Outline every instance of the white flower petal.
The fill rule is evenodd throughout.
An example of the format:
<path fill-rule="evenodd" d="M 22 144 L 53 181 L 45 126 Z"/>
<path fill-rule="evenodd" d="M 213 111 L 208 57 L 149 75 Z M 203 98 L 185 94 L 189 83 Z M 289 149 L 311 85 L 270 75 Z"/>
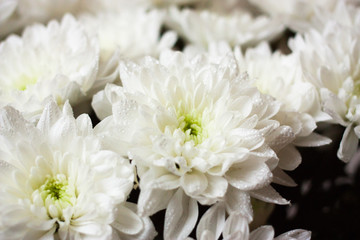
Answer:
<path fill-rule="evenodd" d="M 208 184 L 206 176 L 202 173 L 197 171 L 193 171 L 193 172 L 185 174 L 181 179 L 181 185 L 187 195 L 191 196 L 198 195 L 204 192 L 205 189 L 207 188 Z"/>
<path fill-rule="evenodd" d="M 250 235 L 249 240 L 273 240 L 274 238 L 274 231 L 273 227 L 269 226 L 261 226 L 250 233 Z"/>
<path fill-rule="evenodd" d="M 249 237 L 249 224 L 247 219 L 240 214 L 236 213 L 232 213 L 227 219 L 224 227 L 223 234 L 224 240 L 241 239 L 248 239 Z"/>
<path fill-rule="evenodd" d="M 177 32 L 171 31 L 166 31 L 162 36 L 160 40 L 158 48 L 160 52 L 166 49 L 169 49 L 169 46 L 173 46 L 176 42 L 178 37 L 176 33 Z"/>
<path fill-rule="evenodd" d="M 196 200 L 192 199 L 185 195 L 182 189 L 179 189 L 174 195 L 170 201 L 165 214 L 164 239 L 170 240 L 171 239 L 185 239 L 192 231 L 195 226 L 198 216 L 198 206 Z"/>
<path fill-rule="evenodd" d="M 141 218 L 143 225 L 143 226 L 142 230 L 138 233 L 134 235 L 126 234 L 121 232 L 117 232 L 117 233 L 121 240 L 143 240 L 154 239 L 154 238 L 157 234 L 157 232 L 156 232 L 153 224 L 149 217 L 143 217 Z M 127 202 L 125 204 L 126 207 L 135 213 L 137 212 L 137 205 L 133 203 Z"/>
<path fill-rule="evenodd" d="M 286 126 L 282 126 L 278 128 L 267 137 L 266 140 L 267 142 L 270 146 L 275 152 L 279 152 L 283 147 L 287 145 L 294 140 L 295 136 L 290 127 Z"/>
<path fill-rule="evenodd" d="M 298 229 L 294 230 L 292 230 L 288 232 L 282 234 L 276 237 L 274 240 L 310 240 L 311 238 L 311 232 L 306 230 Z"/>
<path fill-rule="evenodd" d="M 35 127 L 24 119 L 20 112 L 13 108 L 8 106 L 5 107 L 1 109 L 0 110 L 0 124 L 2 127 L 2 131 L 4 134 L 6 130 L 11 132 L 16 131 L 18 135 L 19 134 L 23 134 L 27 132 L 27 131 L 31 131 L 31 128 L 35 129 L 33 128 Z M 11 135 L 7 136 L 11 138 Z"/>
<path fill-rule="evenodd" d="M 218 239 L 220 236 L 223 230 L 223 228 L 225 224 L 225 208 L 223 204 L 224 203 L 217 203 L 208 209 L 205 213 L 201 218 L 197 226 L 196 235 L 197 239 L 201 239 L 205 238 L 206 240 L 206 236 L 204 236 L 204 232 L 211 232 L 213 236 L 212 240 L 213 239 Z"/>
<path fill-rule="evenodd" d="M 283 205 L 289 204 L 289 201 L 281 197 L 277 191 L 269 185 L 269 186 L 264 187 L 264 188 L 252 191 L 250 193 L 251 196 L 260 200 L 271 203 Z"/>
<path fill-rule="evenodd" d="M 241 190 L 249 190 L 261 188 L 271 182 L 272 176 L 271 172 L 266 164 L 259 161 L 248 161 L 240 164 L 237 168 L 233 168 L 229 170 L 226 174 L 226 178 L 231 185 Z"/>
<path fill-rule="evenodd" d="M 341 141 L 340 144 L 337 154 L 338 158 L 345 162 L 349 162 L 351 160 L 355 153 L 357 149 L 359 140 L 356 134 L 355 133 L 353 124 L 346 127 L 346 128 Z"/>
<path fill-rule="evenodd" d="M 93 133 L 93 129 L 91 120 L 88 114 L 83 114 L 78 117 L 77 117 L 76 121 L 76 125 L 78 130 L 78 134 L 81 136 L 85 136 L 89 135 Z"/>
<path fill-rule="evenodd" d="M 208 230 L 206 230 L 202 232 L 200 237 L 196 239 L 203 240 L 215 240 L 219 238 L 216 238 L 213 232 Z M 190 240 L 193 238 L 188 238 L 185 240 Z"/>
<path fill-rule="evenodd" d="M 231 186 L 229 186 L 225 198 L 225 202 L 226 210 L 229 214 L 238 213 L 247 218 L 250 223 L 252 221 L 253 211 L 251 203 L 249 194 Z"/>
<path fill-rule="evenodd" d="M 200 198 L 199 196 L 197 199 L 201 204 L 206 205 L 213 204 L 214 202 L 219 200 L 223 198 L 226 192 L 228 187 L 228 183 L 226 179 L 222 177 L 209 175 L 206 175 L 207 179 L 207 187 L 202 194 Z"/>
<path fill-rule="evenodd" d="M 147 188 L 145 189 L 141 189 L 138 201 L 138 212 L 140 216 L 149 216 L 167 207 L 170 200 L 173 196 L 175 191 L 162 190 L 160 189 Z"/>
<path fill-rule="evenodd" d="M 143 223 L 140 217 L 135 213 L 124 205 L 120 205 L 117 207 L 118 211 L 115 220 L 111 225 L 119 231 L 123 233 L 133 235 L 139 233 L 143 228 Z"/>
<path fill-rule="evenodd" d="M 160 168 L 160 169 L 155 168 L 147 171 L 146 173 L 142 174 L 140 186 L 145 189 L 150 188 L 166 190 L 170 190 L 178 188 L 180 185 L 180 180 L 179 176 L 169 173 Z"/>
<path fill-rule="evenodd" d="M 38 122 L 37 126 L 43 133 L 48 134 L 50 129 L 60 117 L 61 116 L 61 112 L 58 107 L 54 100 L 52 98 L 48 98 L 45 107 L 41 116 Z"/>
<path fill-rule="evenodd" d="M 356 126 L 354 129 L 355 133 L 358 138 L 360 138 L 360 126 Z"/>
<path fill-rule="evenodd" d="M 91 104 L 93 109 L 94 109 L 97 117 L 101 120 L 105 119 L 106 117 L 111 115 L 112 113 L 112 111 L 111 104 L 106 96 L 104 91 L 100 91 L 93 96 Z"/>
<path fill-rule="evenodd" d="M 1 174 L 0 178 L 4 178 L 2 177 L 6 175 L 10 172 L 16 169 L 16 167 L 15 167 L 9 163 L 1 159 L 0 160 L 0 174 Z"/>
<path fill-rule="evenodd" d="M 155 188 L 165 190 L 172 190 L 178 188 L 180 185 L 180 180 L 178 176 L 171 174 L 168 174 L 160 176 L 157 179 L 149 181 L 148 183 L 149 188 Z M 146 178 L 142 178 L 141 182 L 142 181 L 146 181 Z"/>
<path fill-rule="evenodd" d="M 278 155 L 279 161 L 278 166 L 282 169 L 291 171 L 298 167 L 302 160 L 301 156 L 298 150 L 292 145 L 288 145 L 279 152 Z"/>
<path fill-rule="evenodd" d="M 74 139 L 75 139 L 76 133 L 76 123 L 74 118 L 70 118 L 65 116 L 62 116 L 61 120 L 56 121 L 52 127 L 49 132 L 49 136 L 54 143 L 58 142 L 60 146 L 60 148 L 66 148 L 70 142 Z"/>
<path fill-rule="evenodd" d="M 331 139 L 328 138 L 314 132 L 309 135 L 310 136 L 304 137 L 300 137 L 296 138 L 293 142 L 294 145 L 301 147 L 316 147 L 326 145 L 331 143 Z"/>
<path fill-rule="evenodd" d="M 297 186 L 296 182 L 288 175 L 282 170 L 280 168 L 276 168 L 276 169 L 272 171 L 273 175 L 273 182 L 277 184 L 280 184 L 286 186 L 293 187 Z"/>

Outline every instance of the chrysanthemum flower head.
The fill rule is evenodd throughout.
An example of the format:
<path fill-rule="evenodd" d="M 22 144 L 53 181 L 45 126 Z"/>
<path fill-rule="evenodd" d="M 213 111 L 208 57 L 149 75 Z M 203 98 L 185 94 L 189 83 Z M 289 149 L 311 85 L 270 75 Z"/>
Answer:
<path fill-rule="evenodd" d="M 161 51 L 172 48 L 177 38 L 176 33 L 168 31 L 161 36 L 161 29 L 164 19 L 164 12 L 160 10 L 148 10 L 142 6 L 138 8 L 120 9 L 119 10 L 99 12 L 95 15 L 84 14 L 79 17 L 81 23 L 83 24 L 89 35 L 93 36 L 99 40 L 100 56 L 99 69 L 96 82 L 91 92 L 93 94 L 103 89 L 106 83 L 118 81 L 118 64 L 120 60 L 127 59 L 136 60 L 147 55 L 158 57 Z"/>
<path fill-rule="evenodd" d="M 322 0 L 318 1 L 304 0 L 282 0 L 275 4 L 270 1 L 249 0 L 254 4 L 267 13 L 271 15 L 277 17 L 281 17 L 282 21 L 292 28 L 298 31 L 303 31 L 309 28 L 309 23 L 317 8 L 327 9 L 329 10 L 333 8 L 337 0 Z"/>
<path fill-rule="evenodd" d="M 11 36 L 0 44 L 0 105 L 3 106 L 9 104 L 21 111 L 29 118 L 38 118 L 44 106 L 43 100 L 51 95 L 57 101 L 60 106 L 68 99 L 74 106 L 88 98 L 87 93 L 93 86 L 97 72 L 99 49 L 96 38 L 90 38 L 84 31 L 80 24 L 70 15 L 66 15 L 61 22 L 53 21 L 46 26 L 36 25 L 27 28 L 21 37 L 15 36 Z"/>
<path fill-rule="evenodd" d="M 137 216 L 132 206 L 128 206 L 125 202 L 132 188 L 134 179 L 134 170 L 129 161 L 110 151 L 102 150 L 100 142 L 93 132 L 90 119 L 86 114 L 74 119 L 70 106 L 67 102 L 61 112 L 55 102 L 51 101 L 47 105 L 37 126 L 25 120 L 18 111 L 10 107 L 2 109 L 0 115 L 0 151 L 2 156 L 0 168 L 0 212 L 0 239 L 52 239 L 56 238 L 61 239 L 113 239 L 112 236 L 133 235 L 140 234 L 146 230 L 151 235 L 151 224 Z"/>
<path fill-rule="evenodd" d="M 91 15 L 85 15 L 80 17 L 80 20 L 91 35 L 98 35 L 100 46 L 100 55 L 102 61 L 106 61 L 117 51 L 121 58 L 126 59 L 134 59 L 148 55 L 156 57 L 158 56 L 161 50 L 172 47 L 177 37 L 173 35 L 160 40 L 160 30 L 163 23 L 164 15 L 163 11 L 156 10 L 148 11 L 143 8 L 138 8 L 136 9 L 124 9 L 117 12 L 104 12 L 100 13 L 95 16 Z M 130 21 L 132 25 L 128 25 Z"/>
<path fill-rule="evenodd" d="M 275 19 L 271 19 L 264 15 L 255 17 L 251 15 L 251 13 L 242 9 L 236 8 L 226 14 L 207 9 L 200 9 L 194 10 L 186 8 L 181 10 L 177 8 L 173 7 L 169 9 L 168 16 L 166 23 L 170 29 L 173 29 L 189 43 L 198 45 L 207 48 L 209 43 L 216 41 L 226 41 L 232 46 L 238 45 L 249 46 L 254 45 L 264 40 L 271 40 L 277 37 L 284 29 L 283 25 Z"/>
<path fill-rule="evenodd" d="M 343 1 L 337 1 L 331 10 L 324 8 L 315 9 L 317 10 L 312 17 L 311 20 L 309 28 L 315 29 L 321 32 L 324 30 L 328 22 L 335 21 L 342 26 L 348 28 L 353 28 L 354 31 L 359 31 L 356 26 L 360 26 L 360 10 L 359 8 L 360 4 L 359 0 L 357 3 L 357 7 L 355 6 L 357 0 L 352 1 L 350 0 Z"/>
<path fill-rule="evenodd" d="M 22 0 L 2 0 L 0 3 L 0 11 L 4 11 L 4 15 L 0 14 L 0 36 L 5 36 L 23 29 L 25 27 L 36 22 L 45 23 L 50 20 L 55 19 L 60 19 L 67 13 L 76 13 L 79 8 L 81 0 L 55 0 L 51 1 L 47 0 L 34 1 Z"/>
<path fill-rule="evenodd" d="M 275 4 L 271 1 L 267 0 L 263 1 L 257 0 L 250 0 L 250 2 L 273 17 L 280 18 L 282 22 L 290 28 L 297 32 L 306 32 L 312 28 L 316 28 L 322 30 L 324 23 L 332 19 L 336 19 L 346 23 L 353 17 L 349 15 L 344 10 L 346 4 L 347 5 L 354 10 L 358 0 L 320 0 L 316 1 L 306 0 L 280 0 Z"/>
<path fill-rule="evenodd" d="M 314 30 L 307 33 L 303 37 L 299 35 L 292 39 L 290 43 L 291 48 L 301 56 L 301 64 L 306 74 L 307 80 L 316 86 L 321 96 L 321 99 L 324 110 L 332 117 L 333 121 L 342 125 L 346 128 L 338 153 L 338 157 L 346 162 L 350 160 L 354 154 L 357 148 L 358 142 L 360 118 L 359 97 L 359 81 L 360 63 L 359 58 L 360 40 L 360 35 L 357 26 L 350 27 L 346 27 L 335 22 L 329 22 L 322 32 Z"/>
<path fill-rule="evenodd" d="M 297 138 L 294 143 L 298 143 L 301 146 L 320 146 L 329 143 L 329 139 L 322 137 L 314 132 L 316 126 L 316 122 L 329 120 L 330 116 L 322 111 L 321 106 L 320 97 L 315 86 L 306 80 L 305 75 L 302 69 L 298 55 L 296 53 L 284 55 L 279 52 L 272 53 L 269 44 L 263 43 L 255 48 L 247 49 L 243 55 L 238 47 L 235 52 L 240 69 L 243 65 L 242 71 L 246 71 L 253 80 L 253 83 L 262 93 L 270 95 L 278 100 L 282 103 L 281 112 L 276 119 L 285 125 L 291 126 Z"/>
<path fill-rule="evenodd" d="M 222 57 L 230 53 L 234 53 L 237 64 L 240 71 L 249 76 L 250 84 L 255 87 L 262 93 L 271 96 L 281 103 L 280 109 L 273 118 L 283 125 L 291 127 L 294 138 L 285 143 L 277 147 L 277 142 L 271 137 L 266 137 L 266 141 L 276 153 L 279 160 L 278 167 L 272 171 L 273 175 L 273 181 L 277 183 L 289 186 L 295 186 L 295 182 L 282 170 L 290 171 L 295 169 L 301 162 L 301 155 L 294 146 L 310 147 L 321 146 L 329 143 L 331 140 L 314 132 L 316 125 L 316 121 L 327 120 L 331 118 L 320 110 L 320 98 L 315 86 L 310 83 L 305 81 L 298 59 L 295 55 L 283 55 L 279 52 L 272 53 L 269 45 L 265 43 L 260 44 L 254 48 L 248 48 L 244 54 L 237 46 L 234 51 L 226 42 L 214 42 L 209 45 L 208 53 L 213 63 L 217 63 Z M 201 48 L 194 46 L 186 46 L 185 53 L 191 57 L 202 51 Z M 281 135 L 287 133 L 279 131 L 277 134 Z"/>
<path fill-rule="evenodd" d="M 214 64 L 204 55 L 200 55 L 190 60 L 183 53 L 167 51 L 162 54 L 159 61 L 149 57 L 137 64 L 132 62 L 120 64 L 120 73 L 123 86 L 109 85 L 92 100 L 96 112 L 105 117 L 94 129 L 102 137 L 104 146 L 132 158 L 136 164 L 140 180 L 139 212 L 145 215 L 150 215 L 167 206 L 165 233 L 166 239 L 187 237 L 197 219 L 197 201 L 203 204 L 213 204 L 218 201 L 226 203 L 228 209 L 235 208 L 233 199 L 243 199 L 241 203 L 247 204 L 248 193 L 269 186 L 272 179 L 271 170 L 276 167 L 278 160 L 274 151 L 270 148 L 269 139 L 277 143 L 278 147 L 294 138 L 290 127 L 280 126 L 279 122 L 271 118 L 279 112 L 280 104 L 270 97 L 263 95 L 255 88 L 251 86 L 245 75 L 239 75 L 235 59 L 231 56 L 225 57 L 219 64 Z M 288 203 L 273 191 L 269 199 L 276 197 L 278 203 Z M 176 229 L 176 221 L 185 221 L 183 229 Z M 117 150 L 120 143 L 129 147 L 125 151 Z M 262 196 L 265 192 L 259 192 L 256 196 Z"/>

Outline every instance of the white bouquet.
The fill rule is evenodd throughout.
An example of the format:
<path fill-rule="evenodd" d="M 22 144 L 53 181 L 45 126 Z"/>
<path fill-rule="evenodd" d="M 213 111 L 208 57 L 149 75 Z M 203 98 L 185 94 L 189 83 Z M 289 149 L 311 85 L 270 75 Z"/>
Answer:
<path fill-rule="evenodd" d="M 360 135 L 360 2 L 356 0 L 324 0 L 315 2 L 303 0 L 274 1 L 242 0 L 136 0 L 78 0 L 56 1 L 0 0 L 0 239 L 167 239 L 229 240 L 294 239 L 329 238 L 321 228 L 310 224 L 285 226 L 298 216 L 311 220 L 312 216 L 300 202 L 299 196 L 315 203 L 331 193 L 336 194 L 339 186 L 358 187 L 357 173 L 360 162 L 357 152 Z M 325 202 L 319 202 L 325 219 L 326 213 L 349 219 L 359 213 L 360 204 L 352 204 L 354 214 L 334 214 L 343 209 L 341 196 L 335 211 Z M 339 238 L 360 237 L 354 224 L 337 232 Z M 314 166 L 315 157 L 323 159 L 318 167 L 307 171 L 305 166 Z M 316 188 L 319 176 L 326 176 L 320 187 Z M 334 177 L 332 165 L 341 168 Z M 360 199 L 358 194 L 351 193 L 350 198 Z M 275 235 L 274 227 L 284 233 Z"/>

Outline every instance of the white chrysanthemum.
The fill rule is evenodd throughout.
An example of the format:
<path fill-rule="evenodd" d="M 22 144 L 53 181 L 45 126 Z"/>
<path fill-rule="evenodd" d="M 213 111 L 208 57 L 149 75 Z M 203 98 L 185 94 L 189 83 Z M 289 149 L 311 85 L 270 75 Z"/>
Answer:
<path fill-rule="evenodd" d="M 320 23 L 318 20 L 322 21 L 326 19 L 321 19 L 315 20 L 314 17 L 320 12 L 325 18 L 326 14 L 329 18 L 326 20 L 330 20 L 330 18 L 337 18 L 342 20 L 340 21 L 348 21 L 347 15 L 342 15 L 336 10 L 336 6 L 340 4 L 350 4 L 353 9 L 354 5 L 359 4 L 359 0 L 315 0 L 317 1 L 309 0 L 280 0 L 275 3 L 271 0 L 250 0 L 250 2 L 260 8 L 260 9 L 274 17 L 280 18 L 286 25 L 296 31 L 304 32 L 315 26 L 321 27 Z M 313 20 L 317 21 L 317 24 L 314 24 Z"/>
<path fill-rule="evenodd" d="M 19 30 L 30 24 L 36 22 L 40 22 L 44 23 L 52 19 L 61 18 L 64 14 L 69 12 L 74 13 L 78 10 L 80 0 L 42 0 L 38 1 L 26 0 L 2 0 L 0 3 L 0 10 L 3 4 L 2 3 L 3 1 L 5 6 L 11 4 L 11 11 L 8 11 L 6 15 L 5 21 L 1 24 L 1 18 L 5 16 L 0 15 L 0 37 L 5 35 Z"/>
<path fill-rule="evenodd" d="M 263 95 L 254 88 L 249 86 L 249 81 L 238 75 L 236 60 L 232 57 L 225 57 L 220 64 L 211 64 L 205 56 L 198 56 L 189 61 L 183 53 L 167 51 L 162 54 L 159 62 L 152 58 L 145 58 L 141 64 L 129 63 L 120 65 L 120 75 L 123 86 L 109 85 L 92 100 L 96 113 L 104 117 L 113 114 L 100 122 L 94 130 L 102 137 L 105 147 L 119 151 L 124 155 L 128 153 L 137 165 L 140 182 L 139 212 L 144 215 L 150 215 L 166 207 L 164 239 L 181 239 L 187 236 L 196 223 L 197 215 L 197 201 L 203 204 L 212 204 L 218 201 L 225 202 L 230 213 L 240 203 L 251 218 L 249 192 L 260 199 L 283 204 L 287 203 L 269 185 L 272 179 L 271 170 L 277 166 L 277 158 L 274 152 L 266 142 L 276 142 L 278 147 L 294 138 L 291 129 L 281 125 L 271 118 L 277 114 L 280 106 L 270 97 Z M 121 151 L 117 144 L 128 145 L 127 151 Z M 181 228 L 177 228 L 179 221 L 183 223 Z"/>
<path fill-rule="evenodd" d="M 100 55 L 102 61 L 107 61 L 116 51 L 123 59 L 134 59 L 148 55 L 157 57 L 162 50 L 171 48 L 176 40 L 176 36 L 173 34 L 160 37 L 160 32 L 164 17 L 164 11 L 154 10 L 148 11 L 145 9 L 141 8 L 139 9 L 127 10 L 125 9 L 119 12 L 104 12 L 97 15 L 84 15 L 80 17 L 80 21 L 85 27 L 90 34 L 98 36 L 100 45 Z"/>
<path fill-rule="evenodd" d="M 279 168 L 273 171 L 274 179 L 288 179 L 285 183 L 281 180 L 276 182 L 285 185 L 293 185 L 287 176 L 282 170 L 292 171 L 301 163 L 301 156 L 295 146 L 306 147 L 315 147 L 329 144 L 331 140 L 314 132 L 317 126 L 315 122 L 329 120 L 330 116 L 321 111 L 320 97 L 315 86 L 310 83 L 305 81 L 297 55 L 294 54 L 285 56 L 278 52 L 272 53 L 269 45 L 264 43 L 253 49 L 248 49 L 244 55 L 241 53 L 240 49 L 236 49 L 235 53 L 240 68 L 249 74 L 249 78 L 253 80 L 253 83 L 262 93 L 270 95 L 282 103 L 280 111 L 274 118 L 280 122 L 280 124 L 290 126 L 295 136 L 294 140 L 284 147 L 280 149 L 276 148 L 276 144 L 272 147 L 276 152 L 279 158 Z"/>
<path fill-rule="evenodd" d="M 169 9 L 167 24 L 170 28 L 178 32 L 183 38 L 190 43 L 205 47 L 206 49 L 210 42 L 223 41 L 228 42 L 231 46 L 240 45 L 254 45 L 263 40 L 271 40 L 278 36 L 282 32 L 284 28 L 281 22 L 274 20 L 264 16 L 253 17 L 251 14 L 240 9 L 234 9 L 233 11 L 226 13 L 222 13 L 206 10 L 197 10 L 185 9 L 181 10 L 174 7 Z"/>
<path fill-rule="evenodd" d="M 264 43 L 253 49 L 248 49 L 244 55 L 239 48 L 235 49 L 235 53 L 240 69 L 247 72 L 254 85 L 258 88 L 260 92 L 270 95 L 282 103 L 281 113 L 275 118 L 282 124 L 291 126 L 296 137 L 294 143 L 303 146 L 319 146 L 330 142 L 312 131 L 315 131 L 317 121 L 325 121 L 330 119 L 330 116 L 321 111 L 320 97 L 315 86 L 307 82 L 302 71 L 299 59 L 296 54 L 287 55 L 283 55 L 279 52 L 272 53 L 269 45 Z"/>
<path fill-rule="evenodd" d="M 54 102 L 50 102 L 44 111 L 37 127 L 23 119 L 19 112 L 8 106 L 0 111 L 0 151 L 2 157 L 0 163 L 0 239 L 7 239 L 59 239 L 115 239 L 116 236 L 131 235 L 139 236 L 144 232 L 149 233 L 149 238 L 153 237 L 152 226 L 146 219 L 142 220 L 125 201 L 132 188 L 134 179 L 134 170 L 128 160 L 122 158 L 116 153 L 106 150 L 102 150 L 100 142 L 93 132 L 90 119 L 86 114 L 74 119 L 70 106 L 67 102 L 62 113 Z"/>
<path fill-rule="evenodd" d="M 85 27 L 89 34 L 98 38 L 100 47 L 100 63 L 98 75 L 96 83 L 92 92 L 96 92 L 103 89 L 107 82 L 114 82 L 118 76 L 117 68 L 118 64 L 121 59 L 130 59 L 134 60 L 147 55 L 158 57 L 160 52 L 166 49 L 170 49 L 174 44 L 177 38 L 175 32 L 168 32 L 161 36 L 161 29 L 164 19 L 164 12 L 157 10 L 148 11 L 143 8 L 137 8 L 135 9 L 124 9 L 117 11 L 112 11 L 102 12 L 95 15 L 84 15 L 80 16 L 80 21 Z"/>
<path fill-rule="evenodd" d="M 297 60 L 294 55 L 283 55 L 279 52 L 272 53 L 272 51 L 267 43 L 263 43 L 255 48 L 249 49 L 243 54 L 238 47 L 235 51 L 239 66 L 242 70 L 247 72 L 257 88 L 263 93 L 271 95 L 283 103 L 284 110 L 306 113 L 310 113 L 316 119 L 322 120 L 320 103 L 315 87 L 309 83 L 304 81 L 300 64 Z"/>
<path fill-rule="evenodd" d="M 21 37 L 13 36 L 10 37 L 0 44 L 0 105 L 3 106 L 9 104 L 21 111 L 29 118 L 37 118 L 42 111 L 44 99 L 51 95 L 61 105 L 68 99 L 72 105 L 76 105 L 89 98 L 86 93 L 93 87 L 97 72 L 99 49 L 97 39 L 88 37 L 79 23 L 71 15 L 66 15 L 63 19 L 61 23 L 54 21 L 50 22 L 46 27 L 42 25 L 35 25 L 27 28 Z"/>
<path fill-rule="evenodd" d="M 360 95 L 359 89 L 360 81 L 360 35 L 356 28 L 347 28 L 330 21 L 323 32 L 311 31 L 305 34 L 304 39 L 299 35 L 290 41 L 290 47 L 301 56 L 301 63 L 308 80 L 314 84 L 318 89 L 321 95 L 321 99 L 324 110 L 332 117 L 334 121 L 346 127 L 346 128 L 338 153 L 338 157 L 346 162 L 351 159 L 357 148 L 360 135 L 360 126 Z"/>
<path fill-rule="evenodd" d="M 315 13 L 311 20 L 309 28 L 314 28 L 319 31 L 323 31 L 325 27 L 329 21 L 335 21 L 343 27 L 348 27 L 353 28 L 354 31 L 360 31 L 359 27 L 360 25 L 360 8 L 354 6 L 350 4 L 346 4 L 348 1 L 338 1 L 334 8 L 330 10 L 329 9 L 319 8 Z M 360 5 L 360 0 L 359 3 Z"/>
<path fill-rule="evenodd" d="M 301 155 L 294 146 L 319 146 L 330 143 L 330 140 L 313 132 L 316 127 L 316 121 L 321 121 L 330 119 L 328 115 L 320 111 L 320 101 L 317 90 L 313 85 L 304 81 L 300 64 L 295 56 L 291 55 L 284 56 L 280 52 L 272 53 L 268 44 L 263 43 L 255 48 L 248 48 L 244 55 L 239 48 L 235 48 L 235 56 L 240 72 L 244 72 L 248 75 L 252 85 L 258 88 L 261 93 L 270 95 L 282 103 L 280 110 L 273 118 L 277 120 L 282 125 L 286 125 L 291 127 L 295 138 L 288 142 L 286 146 L 284 142 L 279 149 L 273 139 L 267 140 L 272 148 L 277 153 L 279 160 L 279 167 L 273 171 L 273 181 L 277 183 L 289 186 L 297 185 L 283 170 L 294 170 L 301 162 Z M 222 42 L 220 43 L 210 43 L 208 51 L 212 62 L 216 63 L 224 56 L 232 52 L 231 47 L 226 43 Z M 202 50 L 194 46 L 187 46 L 184 51 L 188 56 L 193 56 Z"/>

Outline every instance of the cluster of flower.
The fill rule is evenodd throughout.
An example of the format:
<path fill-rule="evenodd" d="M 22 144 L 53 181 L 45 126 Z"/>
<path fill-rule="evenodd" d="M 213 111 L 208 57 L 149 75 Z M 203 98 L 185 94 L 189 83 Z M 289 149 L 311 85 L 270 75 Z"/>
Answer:
<path fill-rule="evenodd" d="M 339 124 L 346 128 L 338 150 L 338 159 L 349 162 L 357 150 L 360 130 L 360 0 L 276 0 L 189 0 L 0 0 L 0 157 L 0 239 L 154 239 L 158 233 L 149 217 L 165 209 L 163 239 L 189 239 L 194 230 L 197 240 L 234 239 L 274 239 L 273 227 L 255 223 L 265 214 L 260 206 L 266 203 L 285 205 L 290 203 L 273 188 L 272 183 L 291 187 L 297 185 L 285 171 L 292 171 L 301 164 L 301 156 L 296 147 L 317 147 L 331 143 L 330 139 L 314 132 L 319 122 Z M 297 229 L 280 235 L 276 239 L 310 239 L 311 231 Z M 274 50 L 271 43 L 289 33 L 294 33 L 282 47 Z M 126 201 L 134 188 L 141 189 L 136 204 Z M 199 217 L 199 204 L 209 208 Z M 97 115 L 89 118 L 92 110 Z"/>

